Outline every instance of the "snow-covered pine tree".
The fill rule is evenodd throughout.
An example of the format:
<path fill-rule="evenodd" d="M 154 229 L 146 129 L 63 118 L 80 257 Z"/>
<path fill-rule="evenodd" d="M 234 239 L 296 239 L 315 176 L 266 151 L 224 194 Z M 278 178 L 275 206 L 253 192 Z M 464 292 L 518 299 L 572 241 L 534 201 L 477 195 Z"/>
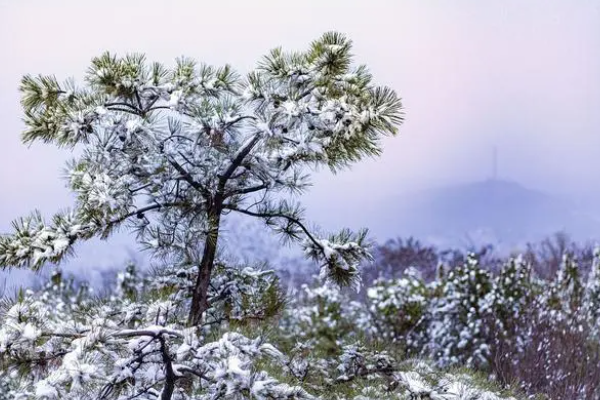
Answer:
<path fill-rule="evenodd" d="M 308 256 L 321 263 L 322 277 L 338 284 L 352 284 L 358 280 L 357 264 L 368 255 L 365 246 L 366 230 L 355 234 L 346 230 L 324 239 L 306 224 L 301 206 L 283 193 L 299 194 L 310 184 L 308 172 L 323 165 L 336 172 L 367 156 L 379 155 L 382 135 L 395 134 L 403 118 L 401 101 L 391 88 L 374 86 L 366 66 L 352 66 L 351 42 L 340 33 L 326 33 L 303 52 L 286 53 L 276 48 L 243 78 L 230 67 L 215 68 L 181 57 L 171 70 L 138 54 L 120 57 L 107 53 L 93 59 L 82 87 L 70 79 L 61 84 L 54 76 L 24 76 L 21 87 L 26 127 L 22 140 L 26 143 L 40 141 L 78 150 L 81 155 L 69 164 L 67 172 L 69 188 L 78 196 L 73 210 L 55 214 L 49 222 L 38 213 L 14 222 L 14 233 L 0 237 L 0 266 L 38 269 L 48 262 L 60 262 L 77 241 L 98 237 L 104 238 L 123 225 L 135 230 L 138 242 L 165 259 L 165 264 L 179 264 L 197 267 L 188 320 L 190 326 L 198 325 L 209 305 L 207 301 L 222 221 L 231 213 L 262 219 L 268 226 L 288 240 L 300 242 Z"/>
<path fill-rule="evenodd" d="M 428 334 L 430 343 L 427 347 L 430 354 L 440 366 L 461 365 L 466 365 L 470 367 L 485 368 L 489 362 L 489 344 L 485 342 L 484 322 L 483 317 L 487 309 L 486 298 L 492 287 L 491 273 L 483 268 L 474 253 L 470 253 L 463 265 L 459 265 L 448 273 L 441 287 L 441 296 L 432 301 L 431 320 Z"/>

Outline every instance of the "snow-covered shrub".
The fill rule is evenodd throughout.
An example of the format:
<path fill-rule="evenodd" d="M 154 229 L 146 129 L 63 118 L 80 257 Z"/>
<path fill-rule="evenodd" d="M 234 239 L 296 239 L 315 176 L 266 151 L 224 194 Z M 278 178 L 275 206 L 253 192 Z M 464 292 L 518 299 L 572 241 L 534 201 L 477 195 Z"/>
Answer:
<path fill-rule="evenodd" d="M 138 267 L 134 263 L 130 262 L 123 271 L 117 273 L 117 276 L 115 284 L 115 291 L 114 296 L 118 299 L 123 298 L 132 301 L 136 300 L 144 291 L 149 282 L 144 275 L 139 273 Z"/>
<path fill-rule="evenodd" d="M 358 338 L 362 333 L 357 327 L 362 319 L 366 318 L 362 305 L 352 300 L 348 294 L 329 284 L 302 285 L 299 292 L 291 298 L 283 318 L 280 323 L 284 335 L 292 341 L 300 341 L 304 343 L 304 347 L 309 346 L 327 354 L 336 354 L 342 345 Z"/>
<path fill-rule="evenodd" d="M 485 367 L 489 361 L 490 347 L 485 338 L 484 314 L 486 309 L 486 297 L 492 288 L 492 279 L 490 273 L 481 267 L 477 259 L 473 257 L 469 257 L 464 264 L 458 266 L 449 272 L 441 284 L 441 295 L 432 300 L 430 312 L 429 341 L 427 345 L 429 355 L 441 366 L 462 365 Z"/>
<path fill-rule="evenodd" d="M 119 399 L 133 396 L 148 399 L 212 399 L 219 394 L 227 399 L 236 399 L 251 393 L 256 399 L 308 399 L 313 397 L 300 388 L 277 382 L 267 371 L 253 366 L 268 363 L 284 368 L 288 358 L 261 338 L 251 339 L 233 331 L 227 332 L 215 340 L 201 335 L 195 327 L 185 327 L 185 309 L 164 298 L 155 298 L 153 292 L 138 293 L 138 301 L 129 300 L 125 291 L 117 291 L 106 300 L 65 296 L 51 283 L 38 292 L 24 291 L 12 302 L 6 302 L 0 329 L 0 357 L 6 373 L 10 374 L 14 388 L 12 394 L 19 399 Z M 193 383 L 188 386 L 179 384 L 187 380 Z"/>
<path fill-rule="evenodd" d="M 503 265 L 497 275 L 493 277 L 491 290 L 484 299 L 483 319 L 486 326 L 486 342 L 490 344 L 490 359 L 493 364 L 492 368 L 495 374 L 505 375 L 507 370 L 513 369 L 515 362 L 525 350 L 529 343 L 531 323 L 530 319 L 535 310 L 535 301 L 542 293 L 543 283 L 535 278 L 530 264 L 524 261 L 523 257 L 517 257 L 509 260 Z"/>
<path fill-rule="evenodd" d="M 490 292 L 486 295 L 485 304 L 487 308 L 485 311 L 493 316 L 497 332 L 501 336 L 507 336 L 517 328 L 513 325 L 520 323 L 523 317 L 530 309 L 534 300 L 541 294 L 542 283 L 534 277 L 530 264 L 526 263 L 521 257 L 510 259 L 493 278 Z"/>
<path fill-rule="evenodd" d="M 594 259 L 585 288 L 585 296 L 583 304 L 583 310 L 586 319 L 591 328 L 591 332 L 595 339 L 600 340 L 600 249 L 597 249 L 594 253 Z"/>
<path fill-rule="evenodd" d="M 514 376 L 522 377 L 522 386 L 529 391 L 543 391 L 553 398 L 567 398 L 580 399 L 595 398 L 600 395 L 596 383 L 600 377 L 600 342 L 593 336 L 593 327 L 597 322 L 584 311 L 589 308 L 586 304 L 585 287 L 593 286 L 594 272 L 588 275 L 586 284 L 576 261 L 571 257 L 565 257 L 552 281 L 544 281 L 539 292 L 521 325 L 521 330 L 517 332 L 524 342 L 519 353 L 505 351 L 508 357 L 512 357 Z"/>
<path fill-rule="evenodd" d="M 423 281 L 415 270 L 410 268 L 405 270 L 403 277 L 391 280 L 381 278 L 375 281 L 372 286 L 367 289 L 367 305 L 370 318 L 363 320 L 367 323 L 361 328 L 383 341 L 389 341 L 395 343 L 404 348 L 407 355 L 419 355 L 428 338 L 427 328 L 429 324 L 429 311 L 431 299 L 431 288 Z"/>
<path fill-rule="evenodd" d="M 293 328 L 303 324 L 306 314 L 293 312 L 296 308 L 288 308 L 278 330 L 272 330 L 271 321 L 263 320 L 252 326 L 233 325 L 227 321 L 216 322 L 212 330 L 200 330 L 185 325 L 186 308 L 177 304 L 168 291 L 159 292 L 153 284 L 139 285 L 133 301 L 129 292 L 122 290 L 123 282 L 135 275 L 142 282 L 160 282 L 158 278 L 130 270 L 130 274 L 117 277 L 117 286 L 103 298 L 86 291 L 80 297 L 64 295 L 57 287 L 57 274 L 37 291 L 25 290 L 15 299 L 6 299 L 0 318 L 0 364 L 3 368 L 0 383 L 9 399 L 33 400 L 68 399 L 121 399 L 133 397 L 147 400 L 170 399 L 193 400 L 290 399 L 410 399 L 430 393 L 431 398 L 461 399 L 464 391 L 494 399 L 510 399 L 460 374 L 449 374 L 421 361 L 405 361 L 393 343 L 380 348 L 339 325 L 328 325 L 336 339 L 327 343 L 328 349 L 312 340 L 318 338 L 316 331 L 304 338 L 295 336 L 298 331 L 285 332 L 285 327 Z M 308 289 L 295 306 L 331 302 L 344 311 L 349 304 L 338 291 Z M 226 278 L 223 282 L 243 282 L 252 287 L 265 272 L 247 268 L 244 273 Z M 223 297 L 239 298 L 233 290 Z M 278 349 L 269 342 L 284 346 Z M 349 310 L 360 307 L 356 302 Z M 296 339 L 290 348 L 290 337 Z M 351 318 L 344 322 L 350 326 Z"/>
<path fill-rule="evenodd" d="M 318 344 L 329 343 L 330 353 L 339 356 L 341 348 L 361 342 L 375 349 L 381 347 L 398 359 L 410 355 L 428 359 L 437 366 L 452 367 L 473 366 L 487 376 L 507 385 L 517 383 L 527 393 L 546 393 L 552 398 L 589 399 L 600 394 L 594 384 L 600 377 L 600 342 L 598 338 L 598 298 L 600 255 L 597 251 L 593 268 L 587 276 L 582 273 L 574 259 L 566 257 L 552 280 L 538 278 L 523 257 L 510 258 L 493 274 L 471 256 L 465 264 L 438 269 L 436 280 L 424 282 L 409 268 L 401 278 L 375 281 L 372 286 L 365 288 L 366 297 L 352 297 L 351 293 L 314 286 L 295 299 L 291 311 L 286 313 L 283 326 L 295 338 L 301 337 L 307 340 L 303 349 L 309 353 L 320 350 Z M 317 361 L 313 358 L 310 362 L 316 370 Z M 319 373 L 333 379 L 321 369 Z M 377 390 L 369 386 L 370 393 Z"/>

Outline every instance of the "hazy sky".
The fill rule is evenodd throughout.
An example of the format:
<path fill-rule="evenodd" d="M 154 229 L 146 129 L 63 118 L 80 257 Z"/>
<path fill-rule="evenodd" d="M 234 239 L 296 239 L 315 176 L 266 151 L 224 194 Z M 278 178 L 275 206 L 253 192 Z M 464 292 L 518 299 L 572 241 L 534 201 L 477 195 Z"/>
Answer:
<path fill-rule="evenodd" d="M 338 176 L 319 175 L 306 201 L 315 220 L 326 219 L 331 209 L 348 214 L 348 225 L 352 225 L 351 216 L 376 199 L 426 186 L 487 178 L 491 173 L 492 145 L 498 145 L 501 176 L 553 192 L 596 193 L 600 175 L 600 43 L 600 3 L 594 0 L 434 1 L 367 0 L 241 1 L 64 1 L 0 0 L 0 127 L 0 231 L 8 228 L 10 220 L 37 207 L 48 213 L 69 204 L 68 195 L 59 177 L 67 154 L 41 144 L 28 148 L 20 143 L 21 113 L 17 89 L 20 77 L 26 73 L 56 74 L 60 78 L 81 77 L 93 57 L 108 49 L 122 54 L 129 51 L 145 52 L 150 59 L 169 63 L 177 56 L 186 55 L 211 64 L 230 63 L 245 72 L 270 48 L 281 45 L 288 49 L 301 49 L 326 30 L 346 32 L 353 41 L 357 61 L 368 64 L 377 82 L 393 87 L 403 97 L 407 115 L 398 137 L 387 140 L 382 158 L 365 162 Z"/>

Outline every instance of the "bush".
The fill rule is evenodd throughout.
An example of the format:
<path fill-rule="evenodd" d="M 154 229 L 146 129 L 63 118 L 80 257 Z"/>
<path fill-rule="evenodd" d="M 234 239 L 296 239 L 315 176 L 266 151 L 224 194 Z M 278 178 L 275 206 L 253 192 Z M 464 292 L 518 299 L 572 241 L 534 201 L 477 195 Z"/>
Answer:
<path fill-rule="evenodd" d="M 327 285 L 305 286 L 285 304 L 275 276 L 269 271 L 220 264 L 211 291 L 211 307 L 200 332 L 183 324 L 189 297 L 182 287 L 191 269 L 178 269 L 163 275 L 141 273 L 132 264 L 116 277 L 115 287 L 101 297 L 58 272 L 36 290 L 22 290 L 16 298 L 5 299 L 0 317 L 0 364 L 4 373 L 0 377 L 0 387 L 7 399 L 107 399 L 134 398 L 152 400 L 161 398 L 161 387 L 170 379 L 177 383 L 172 394 L 172 399 L 319 399 L 342 400 L 441 398 L 458 400 L 463 398 L 510 399 L 514 394 L 497 388 L 473 374 L 458 370 L 441 370 L 429 361 L 406 357 L 406 346 L 396 337 L 409 337 L 410 323 L 403 325 L 406 329 L 390 330 L 387 336 L 378 336 L 378 330 L 369 329 L 369 322 L 380 314 L 379 326 L 387 328 L 403 318 L 390 319 L 396 309 L 406 311 L 406 319 L 412 320 L 423 311 L 433 292 L 416 274 L 398 280 L 400 291 L 380 297 L 384 287 L 394 288 L 393 283 L 381 282 L 371 299 L 373 306 L 386 301 L 389 307 L 368 309 L 365 304 L 349 300 L 348 293 Z M 411 300 L 414 304 L 405 307 L 403 299 Z M 418 350 L 417 341 L 412 348 Z"/>
<path fill-rule="evenodd" d="M 407 268 L 400 277 L 392 279 L 379 278 L 364 289 L 364 296 L 316 287 L 304 289 L 313 295 L 301 297 L 288 316 L 286 328 L 300 337 L 311 338 L 315 350 L 327 340 L 328 348 L 339 349 L 342 344 L 358 340 L 375 348 L 384 348 L 397 359 L 412 357 L 429 360 L 440 370 L 465 366 L 477 370 L 504 387 L 517 387 L 530 395 L 542 393 L 553 399 L 597 399 L 600 395 L 597 383 L 600 379 L 600 311 L 600 251 L 596 251 L 589 273 L 583 272 L 574 256 L 564 256 L 554 276 L 548 279 L 539 277 L 525 257 L 515 257 L 507 260 L 493 273 L 473 255 L 467 257 L 463 263 L 450 268 L 439 268 L 434 280 L 424 281 L 414 268 Z"/>

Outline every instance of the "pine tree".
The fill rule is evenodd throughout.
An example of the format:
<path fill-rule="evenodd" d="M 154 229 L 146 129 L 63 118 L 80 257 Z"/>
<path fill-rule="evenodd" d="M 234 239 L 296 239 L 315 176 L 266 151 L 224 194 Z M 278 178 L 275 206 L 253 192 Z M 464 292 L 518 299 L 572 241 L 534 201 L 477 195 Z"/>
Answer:
<path fill-rule="evenodd" d="M 21 86 L 26 128 L 22 138 L 25 143 L 40 141 L 77 150 L 80 155 L 67 165 L 68 185 L 77 197 L 74 209 L 56 214 L 47 222 L 39 213 L 14 221 L 14 233 L 0 238 L 0 266 L 38 269 L 48 262 L 61 262 L 77 242 L 95 237 L 106 238 L 121 226 L 132 229 L 141 245 L 163 259 L 165 265 L 193 266 L 196 270 L 187 324 L 197 327 L 209 306 L 208 297 L 223 220 L 232 214 L 258 218 L 286 240 L 301 243 L 307 255 L 320 263 L 322 277 L 338 284 L 355 284 L 358 280 L 357 264 L 368 256 L 365 230 L 354 234 L 347 230 L 324 238 L 308 225 L 295 196 L 310 185 L 310 171 L 323 166 L 337 172 L 368 156 L 379 155 L 382 135 L 394 135 L 403 118 L 401 101 L 392 89 L 372 85 L 372 77 L 365 66 L 352 66 L 351 42 L 340 33 L 327 33 L 311 44 L 307 51 L 288 53 L 276 48 L 263 58 L 255 69 L 242 78 L 229 66 L 217 68 L 181 58 L 169 69 L 158 63 L 148 63 L 143 55 L 135 54 L 119 57 L 107 52 L 92 60 L 82 87 L 71 80 L 61 83 L 53 76 L 24 76 Z"/>

